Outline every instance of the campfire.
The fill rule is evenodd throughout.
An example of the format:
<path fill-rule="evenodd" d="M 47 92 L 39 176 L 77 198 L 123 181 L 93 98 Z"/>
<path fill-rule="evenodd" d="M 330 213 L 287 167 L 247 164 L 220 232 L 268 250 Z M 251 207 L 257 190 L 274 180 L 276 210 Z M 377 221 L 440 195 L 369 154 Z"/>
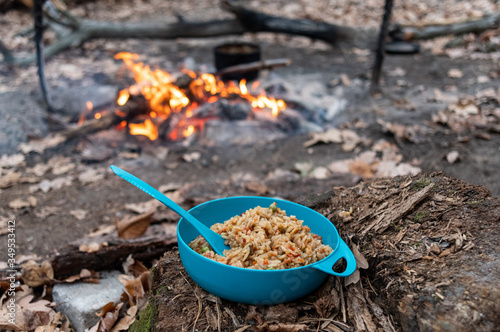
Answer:
<path fill-rule="evenodd" d="M 249 120 L 256 117 L 265 118 L 271 121 L 277 121 L 278 115 L 287 107 L 283 99 L 276 99 L 267 95 L 257 80 L 249 86 L 244 78 L 238 84 L 234 81 L 225 82 L 213 74 L 196 72 L 184 69 L 176 76 L 160 69 L 154 69 L 140 61 L 138 55 L 124 52 L 116 55 L 115 59 L 121 59 L 133 74 L 136 83 L 120 91 L 117 100 L 118 106 L 125 106 L 133 98 L 145 98 L 147 106 L 147 112 L 135 118 L 131 121 L 122 121 L 118 127 L 123 129 L 128 128 L 131 135 L 143 135 L 154 141 L 162 138 L 174 141 L 185 138 L 203 130 L 207 121 L 223 118 L 227 120 Z M 92 103 L 87 103 L 88 112 L 92 111 Z M 101 113 L 94 113 L 95 118 L 101 117 Z M 119 114 L 120 110 L 116 109 L 115 113 Z"/>

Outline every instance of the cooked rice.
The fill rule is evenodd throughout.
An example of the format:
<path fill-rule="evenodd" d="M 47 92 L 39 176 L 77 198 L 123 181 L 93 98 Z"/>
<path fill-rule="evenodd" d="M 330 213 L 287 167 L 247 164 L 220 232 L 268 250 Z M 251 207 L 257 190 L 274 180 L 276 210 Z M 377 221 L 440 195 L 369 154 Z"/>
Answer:
<path fill-rule="evenodd" d="M 226 264 L 238 267 L 267 270 L 295 268 L 313 263 L 326 257 L 333 251 L 331 247 L 322 243 L 321 236 L 312 233 L 309 227 L 303 225 L 303 221 L 292 215 L 287 217 L 286 211 L 279 209 L 274 202 L 268 209 L 258 206 L 228 220 L 223 223 L 214 224 L 211 229 L 220 234 L 231 248 L 224 251 L 224 256 L 217 255 L 201 235 L 191 242 L 189 246 L 198 253 L 210 259 Z"/>

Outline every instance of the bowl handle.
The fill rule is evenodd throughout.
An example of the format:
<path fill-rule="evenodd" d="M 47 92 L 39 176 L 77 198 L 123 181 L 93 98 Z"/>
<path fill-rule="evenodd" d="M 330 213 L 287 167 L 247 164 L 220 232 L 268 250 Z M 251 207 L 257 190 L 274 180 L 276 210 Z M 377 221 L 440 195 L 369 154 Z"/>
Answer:
<path fill-rule="evenodd" d="M 335 276 L 346 277 L 350 275 L 355 271 L 356 267 L 356 263 L 355 258 L 353 254 L 344 241 L 339 237 L 339 243 L 338 247 L 332 255 L 322 260 L 318 263 L 310 266 L 314 268 Z M 344 272 L 338 273 L 332 270 L 334 264 L 343 257 L 346 260 L 347 264 L 346 268 Z"/>

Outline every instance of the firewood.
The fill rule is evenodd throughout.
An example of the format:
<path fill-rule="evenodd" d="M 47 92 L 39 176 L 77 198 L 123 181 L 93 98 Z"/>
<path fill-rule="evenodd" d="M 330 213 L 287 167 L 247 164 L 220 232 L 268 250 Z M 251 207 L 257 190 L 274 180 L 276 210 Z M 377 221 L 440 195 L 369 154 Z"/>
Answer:
<path fill-rule="evenodd" d="M 123 121 L 127 121 L 141 114 L 145 114 L 149 109 L 146 100 L 142 97 L 138 97 L 131 98 L 124 106 L 118 106 L 115 110 L 111 110 L 98 119 L 92 119 L 85 122 L 79 126 L 68 128 L 58 133 L 67 139 L 70 139 L 84 135 L 92 134 L 101 130 L 108 129 L 113 126 L 117 125 Z"/>

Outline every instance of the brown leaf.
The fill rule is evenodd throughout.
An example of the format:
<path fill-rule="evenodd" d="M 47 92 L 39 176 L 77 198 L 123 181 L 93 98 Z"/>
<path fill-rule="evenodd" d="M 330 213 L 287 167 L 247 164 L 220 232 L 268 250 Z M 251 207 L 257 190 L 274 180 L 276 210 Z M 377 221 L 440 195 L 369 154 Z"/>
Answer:
<path fill-rule="evenodd" d="M 83 184 L 85 185 L 103 180 L 105 178 L 105 174 L 104 170 L 99 170 L 88 168 L 90 169 L 87 169 L 78 176 L 78 180 Z"/>
<path fill-rule="evenodd" d="M 139 261 L 135 260 L 132 256 L 133 255 L 129 255 L 126 260 L 122 265 L 125 273 L 129 275 L 133 275 L 135 277 L 139 276 L 143 273 L 149 270 L 144 264 Z"/>
<path fill-rule="evenodd" d="M 16 167 L 24 163 L 25 159 L 24 155 L 20 154 L 16 154 L 12 155 L 2 155 L 0 158 L 0 168 L 9 168 Z"/>
<path fill-rule="evenodd" d="M 353 274 L 350 275 L 344 279 L 344 283 L 345 287 L 346 287 L 352 284 L 356 284 L 360 279 L 360 274 L 359 269 L 356 269 Z"/>
<path fill-rule="evenodd" d="M 81 244 L 79 247 L 79 251 L 90 253 L 99 251 L 101 248 L 108 245 L 107 242 L 100 243 L 96 242 L 92 242 L 88 244 Z"/>
<path fill-rule="evenodd" d="M 111 332 L 121 331 L 126 330 L 128 330 L 130 326 L 134 323 L 138 308 L 137 306 L 131 306 L 127 311 L 125 315 L 111 330 Z"/>
<path fill-rule="evenodd" d="M 87 210 L 78 209 L 74 210 L 71 210 L 68 212 L 78 220 L 82 220 L 86 218 L 88 212 Z"/>
<path fill-rule="evenodd" d="M 151 223 L 152 217 L 156 211 L 152 211 L 147 213 L 146 213 L 130 219 L 120 221 L 115 223 L 118 233 L 119 238 L 130 239 L 137 238 L 143 235 Z"/>
<path fill-rule="evenodd" d="M 246 185 L 246 189 L 250 191 L 254 192 L 258 195 L 263 195 L 267 193 L 268 192 L 268 188 L 264 183 L 256 182 L 248 182 Z"/>
<path fill-rule="evenodd" d="M 58 327 L 58 325 L 62 325 L 62 316 L 61 312 L 57 312 L 48 324 L 46 325 L 36 327 L 35 332 L 62 332 L 66 330 Z"/>
<path fill-rule="evenodd" d="M 362 140 L 360 136 L 355 132 L 351 130 L 343 130 L 342 133 L 342 141 L 344 142 L 342 146 L 343 151 L 348 152 L 354 150 L 354 149 L 358 144 L 362 142 Z"/>
<path fill-rule="evenodd" d="M 311 139 L 307 141 L 302 145 L 305 147 L 309 147 L 318 143 L 342 143 L 343 141 L 341 130 L 334 128 L 320 133 L 314 133 L 311 135 Z"/>
<path fill-rule="evenodd" d="M 97 324 L 97 332 L 106 332 L 110 331 L 117 320 L 121 309 L 124 303 L 120 303 L 116 306 L 111 302 L 104 306 L 99 314 L 96 314 L 101 317 L 101 318 Z"/>
<path fill-rule="evenodd" d="M 102 225 L 96 230 L 88 234 L 87 237 L 95 237 L 103 235 L 112 233 L 116 228 L 116 226 L 114 225 Z"/>
<path fill-rule="evenodd" d="M 149 270 L 144 272 L 139 276 L 135 278 L 127 275 L 119 275 L 118 279 L 125 287 L 125 293 L 128 297 L 131 302 L 136 303 L 139 299 L 144 298 L 145 294 L 150 290 L 152 280 L 151 279 L 151 275 Z"/>
<path fill-rule="evenodd" d="M 11 172 L 1 176 L 0 179 L 0 189 L 3 189 L 8 188 L 17 184 L 21 177 L 21 173 L 19 173 L 11 171 Z"/>
<path fill-rule="evenodd" d="M 133 212 L 140 214 L 144 214 L 148 213 L 152 211 L 156 211 L 162 204 L 157 200 L 155 199 L 147 201 L 138 203 L 133 203 L 125 204 L 125 208 Z"/>
<path fill-rule="evenodd" d="M 373 166 L 362 161 L 356 160 L 354 160 L 349 166 L 349 171 L 353 174 L 359 175 L 360 176 L 365 179 L 373 178 L 374 177 Z"/>
<path fill-rule="evenodd" d="M 31 141 L 28 143 L 21 143 L 19 147 L 24 154 L 28 154 L 28 153 L 33 151 L 38 153 L 42 153 L 45 149 L 57 146 L 61 143 L 66 141 L 65 137 L 59 134 L 49 134 L 48 136 L 42 139 L 38 140 Z"/>
<path fill-rule="evenodd" d="M 322 297 L 315 301 L 313 305 L 317 312 L 321 318 L 327 318 L 334 309 L 338 309 L 336 303 L 334 302 L 335 300 L 332 296 L 328 295 Z"/>
<path fill-rule="evenodd" d="M 366 269 L 370 268 L 369 267 L 369 265 L 366 259 L 359 251 L 359 250 L 358 246 L 354 243 L 352 243 L 351 249 L 356 260 L 357 266 L 357 268 Z"/>
<path fill-rule="evenodd" d="M 67 278 L 66 279 L 62 281 L 66 283 L 71 283 L 76 281 L 80 281 L 90 283 L 99 283 L 100 273 L 95 271 L 91 271 L 87 269 L 82 269 L 80 273 Z"/>
<path fill-rule="evenodd" d="M 25 284 L 31 287 L 36 287 L 41 285 L 48 284 L 54 279 L 54 272 L 52 267 L 49 261 L 44 261 L 40 266 L 34 261 L 31 260 L 22 265 L 22 278 Z"/>
<path fill-rule="evenodd" d="M 37 204 L 37 199 L 33 196 L 28 196 L 26 201 L 20 198 L 18 198 L 14 200 L 9 202 L 9 207 L 13 209 L 19 209 L 27 207 L 35 207 Z"/>

